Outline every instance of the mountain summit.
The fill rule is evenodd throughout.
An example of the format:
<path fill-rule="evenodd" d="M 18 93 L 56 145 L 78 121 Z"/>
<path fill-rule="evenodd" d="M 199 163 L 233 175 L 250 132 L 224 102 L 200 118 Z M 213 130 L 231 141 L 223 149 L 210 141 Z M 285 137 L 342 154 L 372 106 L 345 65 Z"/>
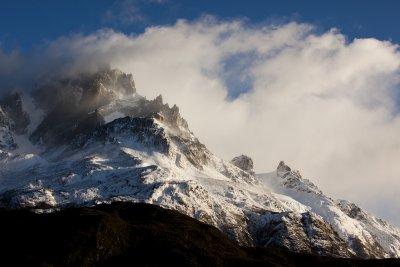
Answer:
<path fill-rule="evenodd" d="M 400 257 L 400 230 L 369 214 L 352 203 L 342 200 L 334 200 L 327 196 L 310 181 L 302 177 L 298 171 L 294 171 L 282 161 L 274 172 L 255 175 L 251 157 L 242 155 L 228 162 L 216 157 L 195 136 L 189 129 L 187 122 L 181 117 L 178 107 L 165 104 L 160 96 L 153 100 L 148 100 L 137 93 L 132 75 L 116 70 L 105 69 L 93 74 L 83 74 L 77 77 L 52 81 L 41 84 L 31 93 L 1 96 L 0 104 L 0 207 L 22 207 L 34 209 L 39 212 L 47 212 L 68 207 L 79 207 L 119 201 L 144 202 L 175 210 L 218 228 L 238 243 L 246 246 L 283 247 L 292 251 L 340 257 L 382 258 L 389 257 Z"/>

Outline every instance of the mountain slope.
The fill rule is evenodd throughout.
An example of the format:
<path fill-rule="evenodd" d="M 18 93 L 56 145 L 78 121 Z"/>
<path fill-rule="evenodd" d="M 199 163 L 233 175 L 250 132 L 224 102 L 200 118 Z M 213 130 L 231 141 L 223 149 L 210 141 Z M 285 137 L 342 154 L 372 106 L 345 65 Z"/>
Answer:
<path fill-rule="evenodd" d="M 267 174 L 258 175 L 259 179 L 268 187 L 273 189 L 277 193 L 285 196 L 283 201 L 288 197 L 290 197 L 289 203 L 293 199 L 302 204 L 306 210 L 313 212 L 322 218 L 326 222 L 338 233 L 340 237 L 348 243 L 355 254 L 362 257 L 399 257 L 400 237 L 400 230 L 389 225 L 385 222 L 363 211 L 354 204 L 346 201 L 335 201 L 324 194 L 310 181 L 302 178 L 299 172 L 291 170 L 288 166 L 281 162 L 278 167 L 276 172 Z"/>
<path fill-rule="evenodd" d="M 306 254 L 296 254 L 287 250 L 271 249 L 257 249 L 238 246 L 215 228 L 171 210 L 166 210 L 154 205 L 116 202 L 110 205 L 101 205 L 90 208 L 67 209 L 62 211 L 48 214 L 37 214 L 24 210 L 8 210 L 0 209 L 0 234 L 2 238 L 0 245 L 0 264 L 7 266 L 123 266 L 232 266 L 350 266 L 398 266 L 400 259 L 378 260 L 362 260 L 319 257 Z"/>
<path fill-rule="evenodd" d="M 340 257 L 384 258 L 400 256 L 400 230 L 358 209 L 349 202 L 336 202 L 323 194 L 317 187 L 282 162 L 276 172 L 255 176 L 251 158 L 242 155 L 229 162 L 216 158 L 193 134 L 175 106 L 164 104 L 161 96 L 151 101 L 137 94 L 132 77 L 117 70 L 102 70 L 96 73 L 44 84 L 33 92 L 30 100 L 22 99 L 36 103 L 36 109 L 28 114 L 45 114 L 41 120 L 30 119 L 30 124 L 20 122 L 18 131 L 4 123 L 4 127 L 13 137 L 14 145 L 1 147 L 0 168 L 0 206 L 34 208 L 40 213 L 73 206 L 87 206 L 118 201 L 144 202 L 175 210 L 218 228 L 239 244 L 248 246 L 281 247 L 298 252 Z M 8 102 L 9 106 L 19 106 Z M 54 99 L 48 97 L 55 93 Z M 19 99 L 12 97 L 11 102 Z M 11 114 L 9 118 L 17 117 Z"/>

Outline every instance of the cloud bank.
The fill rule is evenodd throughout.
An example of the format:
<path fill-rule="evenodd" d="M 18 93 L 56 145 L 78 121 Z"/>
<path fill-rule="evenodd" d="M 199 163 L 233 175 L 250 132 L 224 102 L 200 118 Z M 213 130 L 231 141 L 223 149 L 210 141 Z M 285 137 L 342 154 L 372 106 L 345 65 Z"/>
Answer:
<path fill-rule="evenodd" d="M 16 72 L 15 66 L 20 66 L 20 56 L 0 52 L 1 72 L 31 79 L 45 79 L 55 75 L 72 76 L 82 71 L 95 71 L 101 66 L 108 65 L 133 74 L 139 93 L 152 99 L 160 93 L 168 103 L 178 105 L 192 130 L 214 153 L 227 160 L 241 153 L 248 154 L 254 159 L 256 170 L 262 172 L 274 170 L 281 159 L 314 182 L 325 192 L 337 198 L 345 198 L 357 203 L 378 215 L 400 226 L 400 195 L 397 191 L 400 186 L 400 123 L 399 106 L 400 56 L 397 44 L 373 39 L 356 39 L 350 41 L 335 29 L 319 34 L 312 25 L 293 23 L 281 25 L 249 25 L 241 21 L 219 21 L 212 17 L 205 17 L 195 22 L 180 20 L 174 25 L 148 28 L 143 34 L 131 36 L 105 29 L 90 35 L 77 35 L 64 37 L 43 44 L 30 55 Z M 15 58 L 19 60 L 12 70 L 7 70 L 5 63 Z"/>

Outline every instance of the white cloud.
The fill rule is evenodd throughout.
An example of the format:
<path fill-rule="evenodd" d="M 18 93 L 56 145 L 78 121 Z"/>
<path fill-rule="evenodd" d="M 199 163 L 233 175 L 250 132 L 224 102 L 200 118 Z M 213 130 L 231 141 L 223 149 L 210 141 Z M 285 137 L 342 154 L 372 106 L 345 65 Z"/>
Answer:
<path fill-rule="evenodd" d="M 36 52 L 37 58 L 31 59 L 36 76 L 48 75 L 48 71 L 70 75 L 83 71 L 94 71 L 100 66 L 106 64 L 133 73 L 139 93 L 151 98 L 161 93 L 169 104 L 177 103 L 196 135 L 216 154 L 228 160 L 237 154 L 245 153 L 253 157 L 258 171 L 273 171 L 280 160 L 284 160 L 293 167 L 298 169 L 327 193 L 334 196 L 351 200 L 400 225 L 400 216 L 397 212 L 400 208 L 400 195 L 396 192 L 400 186 L 400 137 L 400 120 L 398 103 L 400 54 L 396 45 L 373 39 L 357 39 L 349 41 L 335 29 L 323 34 L 315 34 L 312 25 L 295 23 L 254 27 L 237 21 L 221 22 L 211 17 L 205 17 L 193 23 L 182 20 L 171 26 L 149 28 L 141 35 L 129 36 L 109 30 L 103 30 L 91 35 L 64 37 L 44 45 Z"/>

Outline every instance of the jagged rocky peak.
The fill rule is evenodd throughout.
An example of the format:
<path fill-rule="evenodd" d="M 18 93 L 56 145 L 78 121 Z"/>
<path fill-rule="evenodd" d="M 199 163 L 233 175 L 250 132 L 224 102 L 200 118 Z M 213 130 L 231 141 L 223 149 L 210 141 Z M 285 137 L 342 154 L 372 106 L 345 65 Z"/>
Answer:
<path fill-rule="evenodd" d="M 135 93 L 136 91 L 135 85 L 132 74 L 127 74 L 117 69 L 115 69 L 111 71 L 111 76 L 112 74 L 111 80 L 114 84 L 114 90 L 123 93 L 121 94 L 127 95 Z"/>
<path fill-rule="evenodd" d="M 233 158 L 230 162 L 231 163 L 234 165 L 247 172 L 254 173 L 254 169 L 253 171 L 254 166 L 253 161 L 249 156 L 243 154 L 239 156 Z"/>
<path fill-rule="evenodd" d="M 286 165 L 284 161 L 280 161 L 280 162 L 277 168 L 277 175 L 281 177 L 284 177 L 291 172 L 291 168 L 287 165 Z"/>
<path fill-rule="evenodd" d="M 171 107 L 166 103 L 164 104 L 162 95 L 161 94 L 153 100 L 143 100 L 139 106 L 140 110 L 132 110 L 135 111 L 127 115 L 136 116 L 151 117 L 155 118 L 160 121 L 166 123 L 170 126 L 177 128 L 181 128 L 188 129 L 188 125 L 186 121 L 180 116 L 179 108 L 175 105 Z"/>
<path fill-rule="evenodd" d="M 98 110 L 103 107 L 122 97 L 128 97 L 133 95 L 136 91 L 135 85 L 131 74 L 126 74 L 119 70 L 106 68 L 90 74 L 84 73 L 72 78 L 63 79 L 59 80 L 55 79 L 43 83 L 34 90 L 33 97 L 38 107 L 47 113 L 43 120 L 31 135 L 30 138 L 33 143 L 40 143 L 49 145 L 62 143 L 71 138 L 72 135 L 88 131 L 104 123 L 104 119 Z"/>
<path fill-rule="evenodd" d="M 51 110 L 61 106 L 69 105 L 70 109 L 76 112 L 85 112 L 92 111 L 111 102 L 120 96 L 128 96 L 133 94 L 137 91 L 131 74 L 126 74 L 119 70 L 106 68 L 94 73 L 84 73 L 71 78 L 59 79 L 55 78 L 49 81 L 42 82 L 36 89 L 33 94 L 35 100 L 40 107 L 46 110 Z"/>
<path fill-rule="evenodd" d="M 290 177 L 300 179 L 302 179 L 302 176 L 298 170 L 293 170 L 287 165 L 286 165 L 284 161 L 280 161 L 280 162 L 277 168 L 277 175 L 282 178 L 284 178 L 288 176 L 290 173 Z"/>
<path fill-rule="evenodd" d="M 113 69 L 102 69 L 95 73 L 89 74 L 80 74 L 75 77 L 66 79 L 47 81 L 39 86 L 33 93 L 33 97 L 38 107 L 45 111 L 46 116 L 30 136 L 30 140 L 35 144 L 43 144 L 47 147 L 66 143 L 78 134 L 86 134 L 98 127 L 119 118 L 126 117 L 152 118 L 159 121 L 175 135 L 189 139 L 191 135 L 186 121 L 182 118 L 176 105 L 172 107 L 164 103 L 161 94 L 153 100 L 149 100 L 137 94 L 134 82 L 131 74 L 126 74 L 119 70 Z"/>
<path fill-rule="evenodd" d="M 5 94 L 0 97 L 0 105 L 3 111 L 8 117 L 10 130 L 17 134 L 24 134 L 27 130 L 27 126 L 29 125 L 30 121 L 28 114 L 23 110 L 22 102 L 22 98 L 19 93 L 15 92 L 16 93 L 11 93 Z"/>

